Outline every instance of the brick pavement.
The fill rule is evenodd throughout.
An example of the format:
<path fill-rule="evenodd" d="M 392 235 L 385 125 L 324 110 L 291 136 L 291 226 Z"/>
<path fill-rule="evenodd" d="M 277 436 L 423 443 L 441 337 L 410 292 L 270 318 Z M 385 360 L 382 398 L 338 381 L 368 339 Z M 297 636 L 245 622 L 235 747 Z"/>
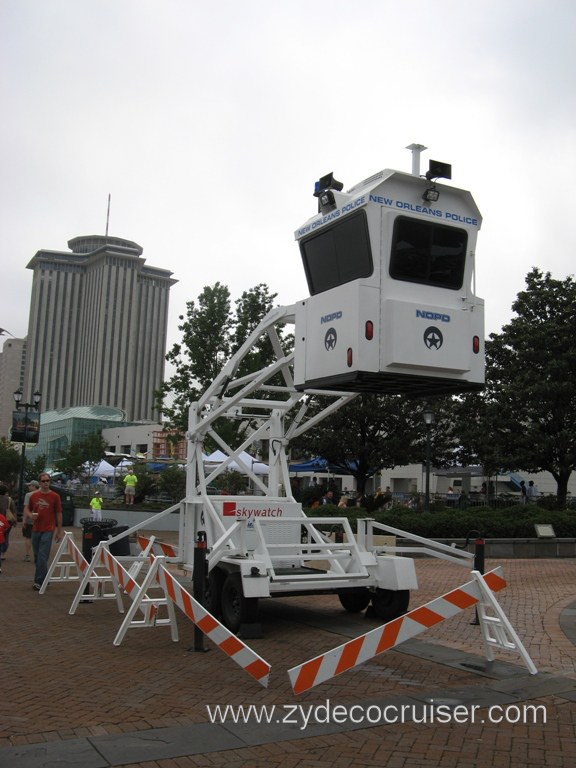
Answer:
<path fill-rule="evenodd" d="M 424 636 L 294 698 L 286 670 L 377 625 L 372 619 L 344 614 L 334 596 L 264 601 L 262 612 L 263 637 L 246 642 L 273 666 L 270 685 L 264 690 L 214 647 L 205 653 L 193 653 L 193 626 L 180 614 L 178 618 L 180 642 L 172 643 L 168 628 L 130 630 L 120 648 L 111 644 L 122 620 L 113 601 L 83 605 L 71 617 L 68 612 L 78 584 L 51 584 L 43 596 L 31 590 L 33 565 L 22 562 L 23 543 L 16 530 L 0 580 L 3 619 L 1 625 L 3 718 L 0 722 L 0 767 L 16 765 L 26 768 L 77 766 L 93 768 L 122 765 L 144 768 L 186 768 L 190 766 L 281 766 L 285 768 L 322 768 L 329 766 L 482 766 L 572 766 L 576 757 L 576 646 L 569 636 L 576 623 L 576 560 L 531 560 L 487 561 L 487 568 L 501 563 L 510 586 L 498 596 L 541 674 L 529 676 L 518 657 L 499 652 L 494 666 L 484 663 L 479 628 L 470 624 L 474 612 L 468 611 L 432 628 Z M 235 727 L 210 724 L 206 705 L 323 705 L 326 701 L 341 704 L 423 703 L 436 696 L 436 701 L 478 703 L 483 720 L 490 704 L 542 704 L 546 707 L 547 724 L 431 723 L 408 722 L 392 725 L 267 729 L 253 723 Z M 417 561 L 421 590 L 412 597 L 413 608 L 468 580 L 466 570 L 438 561 Z"/>

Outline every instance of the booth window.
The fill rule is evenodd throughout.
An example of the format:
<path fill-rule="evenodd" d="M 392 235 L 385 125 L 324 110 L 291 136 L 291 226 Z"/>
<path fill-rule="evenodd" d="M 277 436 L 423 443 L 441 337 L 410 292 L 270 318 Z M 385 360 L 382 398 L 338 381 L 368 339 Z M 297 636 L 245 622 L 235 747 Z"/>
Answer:
<path fill-rule="evenodd" d="M 465 230 L 434 223 L 429 223 L 407 217 L 399 217 L 395 220 L 390 263 L 390 276 L 398 280 L 419 283 L 456 290 L 461 289 L 463 282 L 467 245 L 467 234 Z"/>
<path fill-rule="evenodd" d="M 315 295 L 359 278 L 369 277 L 373 271 L 373 264 L 366 215 L 364 211 L 351 214 L 301 241 L 300 248 L 310 294 Z"/>

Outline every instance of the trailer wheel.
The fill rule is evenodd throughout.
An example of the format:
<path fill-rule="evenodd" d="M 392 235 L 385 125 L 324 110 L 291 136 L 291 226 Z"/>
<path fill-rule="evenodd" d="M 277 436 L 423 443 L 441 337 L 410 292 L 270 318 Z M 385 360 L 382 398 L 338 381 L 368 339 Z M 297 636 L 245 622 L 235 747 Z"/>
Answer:
<path fill-rule="evenodd" d="M 410 590 L 399 590 L 395 591 L 391 590 L 377 588 L 371 597 L 373 610 L 376 617 L 386 622 L 398 618 L 407 612 L 410 598 Z"/>
<path fill-rule="evenodd" d="M 224 623 L 232 632 L 236 633 L 242 624 L 248 624 L 256 622 L 258 607 L 258 598 L 246 598 L 243 593 L 242 586 L 242 579 L 239 572 L 229 573 L 223 584 L 221 595 L 221 606 L 222 616 Z"/>
<path fill-rule="evenodd" d="M 207 579 L 204 596 L 204 606 L 209 613 L 216 617 L 221 616 L 221 602 L 223 585 L 226 577 L 226 573 L 221 568 L 215 567 L 210 572 Z"/>
<path fill-rule="evenodd" d="M 339 600 L 342 606 L 347 612 L 354 613 L 358 613 L 364 610 L 370 602 L 370 594 L 367 588 L 361 588 L 359 589 L 354 589 L 344 590 L 338 593 Z"/>

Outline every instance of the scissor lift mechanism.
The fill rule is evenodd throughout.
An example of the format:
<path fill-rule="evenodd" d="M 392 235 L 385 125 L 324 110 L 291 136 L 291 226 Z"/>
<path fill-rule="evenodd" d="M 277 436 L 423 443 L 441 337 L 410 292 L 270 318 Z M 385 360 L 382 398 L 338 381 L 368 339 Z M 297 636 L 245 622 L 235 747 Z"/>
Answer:
<path fill-rule="evenodd" d="M 293 354 L 285 352 L 280 328 L 294 322 L 294 307 L 276 307 L 262 321 L 190 411 L 188 438 L 187 494 L 180 519 L 180 550 L 185 570 L 193 571 L 194 551 L 199 531 L 206 532 L 209 576 L 208 609 L 223 616 L 225 623 L 233 629 L 254 618 L 257 598 L 308 593 L 337 592 L 344 607 L 352 612 L 365 609 L 371 601 L 377 616 L 386 621 L 406 612 L 410 590 L 418 588 L 413 560 L 396 548 L 378 543 L 374 535 L 411 535 L 369 520 L 358 520 L 359 530 L 355 537 L 347 517 L 306 517 L 291 493 L 287 451 L 288 443 L 357 397 L 357 393 L 316 390 L 296 391 L 292 377 Z M 209 485 L 229 468 L 234 461 L 263 495 L 243 496 L 214 496 L 209 493 Z M 264 369 L 239 378 L 234 377 L 242 361 L 264 334 L 270 339 L 277 359 Z M 240 419 L 249 423 L 244 441 L 234 450 L 219 433 L 216 422 L 222 417 Z M 241 453 L 253 451 L 266 439 L 269 447 L 269 475 L 257 475 Z M 427 553 L 469 565 L 472 555 L 417 537 Z M 203 449 L 206 438 L 210 436 L 228 458 L 212 468 L 205 464 Z M 254 511 L 248 517 L 227 517 L 222 512 L 227 504 Z M 316 413 L 311 404 L 319 395 L 332 401 Z M 343 532 L 342 541 L 333 541 L 328 534 L 336 528 Z M 272 518 L 260 513 L 267 508 L 279 513 Z M 280 375 L 282 384 L 269 383 Z"/>

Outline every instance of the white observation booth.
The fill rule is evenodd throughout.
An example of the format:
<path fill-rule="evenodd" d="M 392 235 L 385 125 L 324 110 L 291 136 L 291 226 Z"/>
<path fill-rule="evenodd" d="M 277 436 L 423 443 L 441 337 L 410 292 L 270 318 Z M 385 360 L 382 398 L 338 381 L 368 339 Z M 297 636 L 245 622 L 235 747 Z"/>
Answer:
<path fill-rule="evenodd" d="M 385 169 L 343 193 L 341 184 L 329 174 L 316 183 L 319 212 L 296 231 L 311 297 L 296 304 L 295 331 L 295 387 L 301 391 L 312 388 L 356 392 L 378 392 L 416 396 L 432 396 L 482 388 L 484 381 L 484 301 L 475 295 L 474 257 L 481 216 L 470 192 L 436 182 L 437 177 L 451 178 L 450 165 L 430 160 L 430 171 L 424 176 Z"/>

